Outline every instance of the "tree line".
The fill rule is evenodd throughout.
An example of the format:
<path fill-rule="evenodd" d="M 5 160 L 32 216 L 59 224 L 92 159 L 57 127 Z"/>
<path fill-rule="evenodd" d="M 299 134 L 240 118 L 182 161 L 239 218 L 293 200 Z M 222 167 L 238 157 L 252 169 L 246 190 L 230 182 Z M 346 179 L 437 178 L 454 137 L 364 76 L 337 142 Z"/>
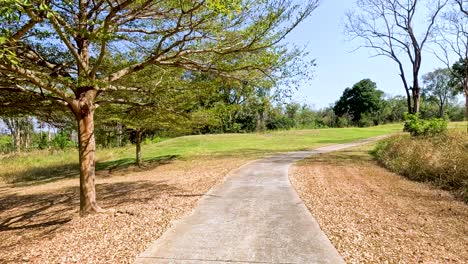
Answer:
<path fill-rule="evenodd" d="M 184 90 L 186 94 L 179 92 L 173 94 L 189 100 L 172 101 L 166 98 L 163 109 L 159 110 L 157 115 L 153 115 L 154 108 L 127 106 L 118 106 L 97 109 L 95 135 L 97 146 L 101 148 L 121 147 L 131 143 L 136 145 L 136 164 L 141 166 L 141 145 L 144 141 L 157 142 L 163 139 L 186 135 L 201 134 L 262 132 L 268 130 L 303 129 L 312 129 L 355 126 L 364 127 L 404 121 L 404 115 L 407 111 L 406 99 L 402 96 L 388 97 L 383 91 L 379 90 L 376 83 L 369 79 L 361 80 L 350 88 L 346 88 L 340 98 L 333 104 L 322 109 L 316 109 L 304 103 L 278 101 L 277 95 L 272 94 L 268 89 L 245 85 L 233 86 L 223 85 L 214 78 L 209 81 L 207 77 L 201 75 L 190 82 L 193 87 L 198 81 L 203 80 L 201 87 Z M 77 146 L 76 124 L 72 118 L 62 118 L 61 124 L 56 122 L 55 126 L 31 117 L 9 117 L 1 119 L 11 136 L 4 136 L 0 144 L 0 151 L 5 153 L 24 151 L 35 149 L 63 149 Z M 458 102 L 457 97 L 461 92 L 453 82 L 449 69 L 437 69 L 424 75 L 419 116 L 424 119 L 440 118 L 455 121 L 462 121 L 464 117 L 464 107 Z M 213 90 L 207 89 L 210 83 Z"/>

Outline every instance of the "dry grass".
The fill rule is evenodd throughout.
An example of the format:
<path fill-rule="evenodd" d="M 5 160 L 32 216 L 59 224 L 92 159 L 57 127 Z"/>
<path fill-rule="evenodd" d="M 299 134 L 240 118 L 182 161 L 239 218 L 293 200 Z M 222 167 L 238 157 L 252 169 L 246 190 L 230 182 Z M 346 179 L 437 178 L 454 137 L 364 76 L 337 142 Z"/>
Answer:
<path fill-rule="evenodd" d="M 229 157 L 213 159 L 200 158 L 183 161 L 173 161 L 148 171 L 140 171 L 129 173 L 125 176 L 118 176 L 111 174 L 101 174 L 97 181 L 98 200 L 104 208 L 114 207 L 118 212 L 114 215 L 95 215 L 82 218 L 78 217 L 79 192 L 77 179 L 66 179 L 36 186 L 14 187 L 4 185 L 0 187 L 0 263 L 131 263 L 137 254 L 143 251 L 151 242 L 159 237 L 173 222 L 192 210 L 201 196 L 224 177 L 230 170 L 239 166 L 245 162 L 247 158 Z"/>
<path fill-rule="evenodd" d="M 390 170 L 405 176 L 413 180 L 422 181 L 427 181 L 448 190 L 454 191 L 454 193 L 468 202 L 468 133 L 454 130 L 445 135 L 434 137 L 425 138 L 411 137 L 407 135 L 398 135 L 385 140 L 378 144 L 374 153 L 379 162 Z"/>
<path fill-rule="evenodd" d="M 457 200 L 449 193 L 426 184 L 414 182 L 379 167 L 367 153 L 370 147 L 362 147 L 356 149 L 312 157 L 292 168 L 290 175 L 291 181 L 310 210 L 332 242 L 348 263 L 468 263 L 468 206 L 462 202 Z"/>

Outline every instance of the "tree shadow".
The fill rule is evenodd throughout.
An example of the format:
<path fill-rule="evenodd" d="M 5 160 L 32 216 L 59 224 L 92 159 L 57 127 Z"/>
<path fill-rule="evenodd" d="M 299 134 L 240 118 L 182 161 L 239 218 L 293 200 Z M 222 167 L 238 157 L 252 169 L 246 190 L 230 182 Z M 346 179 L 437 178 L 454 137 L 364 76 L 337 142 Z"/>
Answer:
<path fill-rule="evenodd" d="M 79 177 L 79 164 L 71 163 L 70 164 L 32 168 L 25 171 L 10 174 L 8 177 L 13 187 L 22 187 L 43 184 L 69 178 L 75 178 Z M 101 162 L 97 161 L 96 164 L 96 171 L 98 176 L 102 176 L 104 177 L 113 175 L 114 173 L 121 174 L 131 171 L 142 171 L 152 169 L 158 166 L 170 163 L 178 158 L 178 155 L 164 155 L 166 156 L 161 156 L 146 158 L 142 160 L 144 166 L 139 167 L 135 165 L 135 158 L 126 158 Z"/>
<path fill-rule="evenodd" d="M 0 242 L 0 251 L 7 250 L 12 247 L 17 243 L 40 242 L 36 239 L 43 239 L 53 234 L 59 229 L 67 225 L 73 218 L 78 216 L 79 200 L 79 187 L 72 187 L 52 193 L 41 193 L 30 195 L 23 195 L 13 194 L 0 197 L 0 236 L 5 239 Z M 133 206 L 137 204 L 145 204 L 164 195 L 184 194 L 184 190 L 167 184 L 163 181 L 138 181 L 132 182 L 103 183 L 96 186 L 98 196 L 97 198 L 103 208 L 124 208 L 127 206 Z"/>
<path fill-rule="evenodd" d="M 338 166 L 349 165 L 350 163 L 355 164 L 363 164 L 367 162 L 373 161 L 372 156 L 368 155 L 369 151 L 348 149 L 346 150 L 342 150 L 334 152 L 323 153 L 319 153 L 306 158 L 303 162 L 312 163 L 319 163 L 325 165 L 333 165 Z"/>
<path fill-rule="evenodd" d="M 136 158 L 122 158 L 124 159 L 113 160 L 101 162 L 96 162 L 96 171 L 104 171 L 106 170 L 110 172 L 115 171 L 126 169 L 132 167 L 136 167 Z M 168 164 L 179 157 L 179 155 L 166 155 L 162 156 L 159 156 L 147 158 L 143 158 L 142 161 L 143 166 L 140 168 L 153 168 L 161 165 Z"/>
<path fill-rule="evenodd" d="M 9 182 L 15 186 L 24 186 L 34 184 L 42 184 L 59 180 L 69 178 L 77 177 L 79 174 L 79 165 L 75 163 L 69 163 L 71 164 L 58 165 L 43 167 L 32 167 L 25 171 L 21 171 L 16 173 L 10 173 L 7 177 Z"/>

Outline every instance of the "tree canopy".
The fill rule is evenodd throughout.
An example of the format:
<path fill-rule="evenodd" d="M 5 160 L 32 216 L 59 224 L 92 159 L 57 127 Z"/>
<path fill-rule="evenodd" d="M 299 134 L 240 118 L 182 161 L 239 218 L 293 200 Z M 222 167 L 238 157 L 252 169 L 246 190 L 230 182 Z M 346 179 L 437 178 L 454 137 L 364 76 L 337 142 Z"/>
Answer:
<path fill-rule="evenodd" d="M 129 86 L 124 79 L 150 66 L 178 68 L 193 71 L 208 72 L 230 78 L 241 79 L 255 71 L 274 76 L 277 59 L 287 53 L 278 43 L 316 8 L 318 1 L 313 0 L 298 4 L 288 0 L 253 1 L 223 0 L 177 1 L 139 0 L 6 0 L 0 3 L 0 23 L 1 27 L 0 48 L 0 90 L 8 90 L 10 95 L 21 96 L 27 95 L 36 100 L 31 106 L 47 104 L 50 110 L 58 109 L 58 103 L 71 111 L 78 123 L 80 166 L 80 213 L 84 214 L 103 211 L 96 203 L 94 180 L 94 157 L 95 153 L 94 114 L 96 107 L 111 104 L 126 104 L 135 106 L 145 104 L 147 90 L 137 85 Z M 15 101 L 7 98 L 2 101 Z"/>
<path fill-rule="evenodd" d="M 448 102 L 454 98 L 458 92 L 455 88 L 450 82 L 451 78 L 450 71 L 449 69 L 437 69 L 422 76 L 425 86 L 423 90 L 423 94 L 430 100 L 434 100 L 439 107 L 439 117 L 443 118 L 445 113 L 444 112 Z"/>
<path fill-rule="evenodd" d="M 356 122 L 360 121 L 364 114 L 373 114 L 379 111 L 383 106 L 383 92 L 377 89 L 377 85 L 369 79 L 364 79 L 355 84 L 352 88 L 346 88 L 340 98 L 336 103 L 333 109 L 336 115 L 340 116 L 347 115 L 351 116 L 351 120 Z"/>

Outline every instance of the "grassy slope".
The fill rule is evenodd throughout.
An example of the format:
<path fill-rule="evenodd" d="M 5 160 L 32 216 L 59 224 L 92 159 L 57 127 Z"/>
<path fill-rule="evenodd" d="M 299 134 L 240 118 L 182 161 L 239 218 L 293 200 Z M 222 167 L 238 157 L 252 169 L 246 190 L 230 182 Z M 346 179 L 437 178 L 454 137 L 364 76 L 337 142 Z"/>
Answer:
<path fill-rule="evenodd" d="M 367 128 L 337 128 L 310 130 L 300 130 L 278 131 L 259 134 L 228 134 L 187 136 L 172 139 L 155 144 L 143 145 L 143 160 L 154 161 L 171 157 L 176 157 L 180 159 L 186 159 L 203 156 L 247 155 L 253 158 L 276 152 L 310 149 L 320 146 L 346 142 L 401 131 L 402 124 L 393 124 Z M 38 151 L 12 157 L 0 159 L 0 180 L 11 182 L 20 182 L 39 181 L 76 176 L 78 158 L 76 149 L 63 152 L 53 153 L 46 151 Z M 97 150 L 97 169 L 102 170 L 126 167 L 134 162 L 134 147 L 130 146 L 122 148 Z"/>

